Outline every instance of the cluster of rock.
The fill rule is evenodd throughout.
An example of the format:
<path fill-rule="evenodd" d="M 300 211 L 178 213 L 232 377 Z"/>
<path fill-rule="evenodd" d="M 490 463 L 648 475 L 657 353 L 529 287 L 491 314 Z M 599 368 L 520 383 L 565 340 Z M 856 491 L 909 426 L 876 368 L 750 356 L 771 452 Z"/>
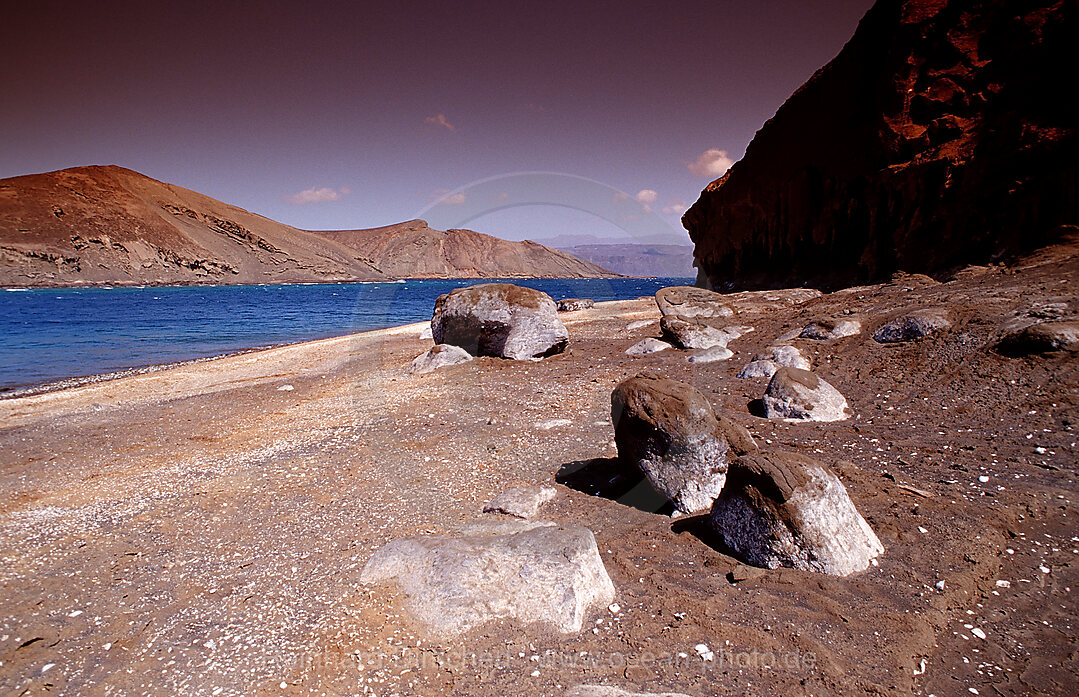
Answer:
<path fill-rule="evenodd" d="M 710 525 L 734 553 L 750 564 L 771 568 L 782 566 L 844 576 L 864 569 L 883 551 L 882 545 L 852 504 L 842 484 L 822 463 L 790 453 L 762 453 L 747 430 L 726 417 L 715 413 L 705 396 L 691 386 L 652 374 L 642 374 L 620 383 L 612 393 L 612 414 L 619 457 L 625 467 L 638 469 L 653 488 L 683 513 L 710 511 Z M 804 370 L 783 368 L 777 376 L 796 371 L 794 379 L 809 383 L 816 377 Z"/>
<path fill-rule="evenodd" d="M 630 355 L 646 355 L 672 348 L 693 351 L 687 358 L 688 362 L 703 363 L 727 360 L 734 354 L 726 345 L 754 328 L 745 326 L 714 326 L 715 320 L 732 317 L 734 312 L 721 294 L 703 289 L 685 286 L 662 288 L 654 295 L 662 316 L 660 322 L 661 338 L 649 337 L 638 342 L 625 351 Z"/>

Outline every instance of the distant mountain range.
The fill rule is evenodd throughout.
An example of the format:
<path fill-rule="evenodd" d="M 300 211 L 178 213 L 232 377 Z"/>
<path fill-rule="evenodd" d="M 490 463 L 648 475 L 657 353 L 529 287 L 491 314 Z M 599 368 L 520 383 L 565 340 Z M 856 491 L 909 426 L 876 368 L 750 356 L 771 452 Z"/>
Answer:
<path fill-rule="evenodd" d="M 678 277 L 695 277 L 696 271 L 693 265 L 693 247 L 688 245 L 658 244 L 587 244 L 560 248 L 576 257 L 624 275 L 633 276 Z"/>
<path fill-rule="evenodd" d="M 618 274 L 564 252 L 531 242 L 511 242 L 469 230 L 434 231 L 422 219 L 368 230 L 307 231 L 288 226 L 198 193 L 117 166 L 91 166 L 0 180 L 0 286 L 53 286 L 83 284 L 217 284 L 348 281 L 417 278 L 611 277 Z"/>

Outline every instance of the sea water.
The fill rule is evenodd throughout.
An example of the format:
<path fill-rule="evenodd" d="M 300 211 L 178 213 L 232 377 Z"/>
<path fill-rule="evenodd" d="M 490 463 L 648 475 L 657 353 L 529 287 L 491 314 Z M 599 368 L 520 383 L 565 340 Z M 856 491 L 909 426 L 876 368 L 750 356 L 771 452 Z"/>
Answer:
<path fill-rule="evenodd" d="M 24 388 L 72 378 L 97 375 L 204 358 L 250 349 L 348 334 L 354 332 L 429 320 L 437 297 L 453 289 L 486 281 L 454 279 L 367 283 L 34 289 L 0 289 L 0 395 L 22 393 Z M 691 284 L 692 279 L 535 279 L 507 281 L 544 291 L 556 300 L 569 297 L 589 298 L 597 301 L 627 299 L 650 295 L 663 286 Z"/>

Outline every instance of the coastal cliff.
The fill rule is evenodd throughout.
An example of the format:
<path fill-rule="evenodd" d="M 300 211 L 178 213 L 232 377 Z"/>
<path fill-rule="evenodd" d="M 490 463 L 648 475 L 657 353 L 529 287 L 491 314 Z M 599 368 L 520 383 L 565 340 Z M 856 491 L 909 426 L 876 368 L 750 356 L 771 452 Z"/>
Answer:
<path fill-rule="evenodd" d="M 559 251 L 531 243 L 506 241 L 471 231 L 437 231 L 418 221 L 366 231 L 317 232 L 301 230 L 177 186 L 161 182 L 119 166 L 76 168 L 0 180 L 0 286 L 57 286 L 87 284 L 220 284 L 357 281 L 420 277 L 612 277 L 613 273 Z"/>
<path fill-rule="evenodd" d="M 787 286 L 806 283 L 830 288 L 883 278 L 896 271 L 935 273 L 963 265 L 1010 257 L 1052 242 L 1059 225 L 1077 223 L 1077 111 L 1066 86 L 1074 79 L 1073 38 L 1076 27 L 1076 5 L 1068 2 L 881 0 L 864 17 L 855 34 L 839 55 L 796 91 L 755 136 L 741 161 L 707 187 L 681 220 L 693 239 L 701 286 L 725 289 Z"/>

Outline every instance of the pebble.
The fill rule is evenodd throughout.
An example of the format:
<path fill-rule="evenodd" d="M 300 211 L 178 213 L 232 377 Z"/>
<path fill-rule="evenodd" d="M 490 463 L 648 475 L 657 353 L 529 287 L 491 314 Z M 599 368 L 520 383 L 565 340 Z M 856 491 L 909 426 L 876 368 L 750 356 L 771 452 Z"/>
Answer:
<path fill-rule="evenodd" d="M 923 534 L 928 533 L 928 530 L 925 528 L 921 526 L 918 526 L 918 531 Z"/>
<path fill-rule="evenodd" d="M 289 384 L 284 384 L 286 385 L 282 385 L 277 388 L 278 391 L 292 391 L 295 389 L 293 385 Z"/>
<path fill-rule="evenodd" d="M 1049 574 L 1051 570 L 1050 568 L 1045 566 L 1046 565 L 1040 565 L 1039 568 L 1040 571 L 1045 574 Z"/>
<path fill-rule="evenodd" d="M 41 669 L 41 673 L 44 673 L 48 671 L 56 665 L 55 663 L 49 663 L 44 665 Z"/>
<path fill-rule="evenodd" d="M 943 591 L 945 587 L 945 582 L 944 580 L 940 580 L 936 582 L 935 587 L 938 590 Z"/>
<path fill-rule="evenodd" d="M 978 628 L 971 629 L 971 633 L 975 636 L 981 639 L 986 639 L 986 633 L 982 629 Z"/>
<path fill-rule="evenodd" d="M 531 672 L 531 677 L 538 677 L 540 676 L 540 672 L 539 670 L 535 670 Z"/>
<path fill-rule="evenodd" d="M 620 612 L 621 608 L 617 603 L 614 603 L 609 606 L 609 611 L 613 614 L 617 614 Z"/>
<path fill-rule="evenodd" d="M 989 481 L 989 476 L 983 475 L 978 478 L 979 482 L 984 483 L 990 482 Z"/>
<path fill-rule="evenodd" d="M 1010 582 L 1006 580 L 996 580 L 995 585 L 999 588 L 1007 588 L 1011 586 Z"/>

